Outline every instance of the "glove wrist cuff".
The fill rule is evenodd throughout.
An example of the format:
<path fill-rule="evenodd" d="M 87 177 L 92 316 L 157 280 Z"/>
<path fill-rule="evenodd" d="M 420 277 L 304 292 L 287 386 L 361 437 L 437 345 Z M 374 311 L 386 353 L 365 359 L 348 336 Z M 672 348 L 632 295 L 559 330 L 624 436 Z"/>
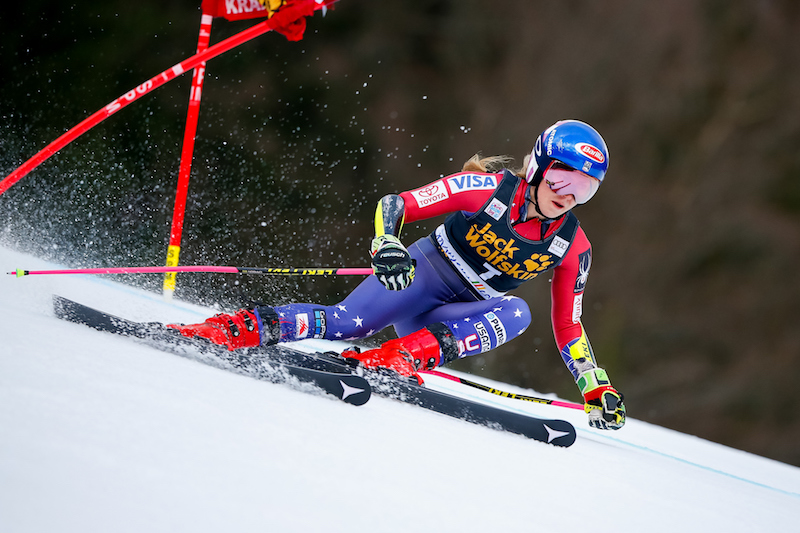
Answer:
<path fill-rule="evenodd" d="M 593 368 L 580 374 L 576 382 L 576 384 L 586 400 L 597 398 L 602 394 L 602 392 L 611 388 L 611 383 L 605 370 L 601 368 Z"/>
<path fill-rule="evenodd" d="M 387 235 L 376 236 L 372 241 L 370 249 L 370 254 L 373 258 L 378 251 L 386 246 L 393 245 L 404 249 L 402 244 L 398 237 L 391 235 L 385 234 Z"/>

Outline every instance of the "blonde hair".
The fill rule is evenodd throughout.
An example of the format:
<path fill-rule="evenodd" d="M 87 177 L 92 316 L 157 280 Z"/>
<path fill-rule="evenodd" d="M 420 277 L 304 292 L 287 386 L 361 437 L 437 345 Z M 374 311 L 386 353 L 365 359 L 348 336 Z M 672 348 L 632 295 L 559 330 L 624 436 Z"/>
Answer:
<path fill-rule="evenodd" d="M 482 157 L 479 152 L 467 160 L 462 167 L 462 172 L 470 172 L 495 173 L 507 168 L 514 174 L 523 178 L 525 177 L 525 168 L 518 169 L 508 168 L 508 164 L 515 160 L 511 157 L 506 155 Z"/>

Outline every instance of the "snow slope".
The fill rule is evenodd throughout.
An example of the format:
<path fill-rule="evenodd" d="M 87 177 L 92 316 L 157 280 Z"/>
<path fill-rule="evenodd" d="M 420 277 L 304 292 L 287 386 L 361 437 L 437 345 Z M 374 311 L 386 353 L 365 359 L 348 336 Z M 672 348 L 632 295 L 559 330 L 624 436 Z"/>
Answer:
<path fill-rule="evenodd" d="M 608 433 L 589 429 L 582 412 L 503 399 L 470 390 L 466 394 L 549 417 L 569 418 L 578 427 L 578 441 L 569 449 L 562 449 L 477 426 L 376 396 L 360 408 L 336 400 L 244 377 L 53 318 L 50 297 L 56 293 L 135 320 L 199 321 L 214 312 L 179 302 L 167 304 L 159 296 L 114 283 L 107 278 L 76 276 L 30 276 L 0 276 L 0 532 L 21 532 L 330 531 L 334 532 L 433 531 L 637 532 L 682 531 L 795 531 L 800 517 L 800 469 L 632 419 L 622 431 Z M 55 268 L 37 259 L 0 247 L 0 270 Z"/>

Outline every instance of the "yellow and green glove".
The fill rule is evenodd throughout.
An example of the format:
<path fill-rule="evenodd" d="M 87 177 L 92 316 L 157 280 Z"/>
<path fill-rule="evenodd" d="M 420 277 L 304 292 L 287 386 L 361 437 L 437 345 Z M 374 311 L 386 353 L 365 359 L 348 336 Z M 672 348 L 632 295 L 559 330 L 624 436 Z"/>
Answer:
<path fill-rule="evenodd" d="M 584 397 L 584 409 L 589 417 L 589 425 L 594 428 L 607 430 L 611 429 L 616 430 L 621 428 L 626 422 L 626 410 L 623 395 L 612 386 L 605 370 L 595 367 L 580 374 L 576 383 Z"/>

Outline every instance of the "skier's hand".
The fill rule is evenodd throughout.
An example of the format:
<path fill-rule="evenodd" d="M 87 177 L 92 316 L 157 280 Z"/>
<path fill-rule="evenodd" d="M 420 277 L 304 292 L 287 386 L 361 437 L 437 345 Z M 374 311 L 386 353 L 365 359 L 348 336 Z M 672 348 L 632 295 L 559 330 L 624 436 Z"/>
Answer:
<path fill-rule="evenodd" d="M 169 324 L 165 326 L 176 330 L 183 336 L 192 338 L 197 337 L 208 340 L 213 343 L 225 346 L 230 350 L 247 347 L 260 346 L 260 335 L 257 316 L 251 311 L 242 309 L 232 315 L 226 314 L 218 314 L 199 324 L 184 325 L 180 324 Z"/>
<path fill-rule="evenodd" d="M 392 235 L 381 235 L 373 239 L 371 246 L 372 265 L 373 271 L 378 279 L 387 289 L 399 291 L 408 287 L 414 279 L 415 271 L 415 262 L 411 258 L 407 250 L 402 244 L 398 238 Z"/>
<path fill-rule="evenodd" d="M 601 368 L 594 368 L 581 374 L 578 380 L 578 385 L 582 392 L 585 400 L 584 409 L 589 418 L 589 425 L 594 428 L 606 430 L 610 429 L 617 430 L 624 426 L 626 419 L 626 411 L 623 395 L 612 386 L 605 371 Z"/>
<path fill-rule="evenodd" d="M 623 400 L 623 395 L 611 387 L 607 390 L 603 391 L 599 397 L 585 403 L 584 408 L 589 417 L 589 425 L 598 429 L 610 429 L 617 430 L 624 426 L 626 419 L 626 410 Z"/>

